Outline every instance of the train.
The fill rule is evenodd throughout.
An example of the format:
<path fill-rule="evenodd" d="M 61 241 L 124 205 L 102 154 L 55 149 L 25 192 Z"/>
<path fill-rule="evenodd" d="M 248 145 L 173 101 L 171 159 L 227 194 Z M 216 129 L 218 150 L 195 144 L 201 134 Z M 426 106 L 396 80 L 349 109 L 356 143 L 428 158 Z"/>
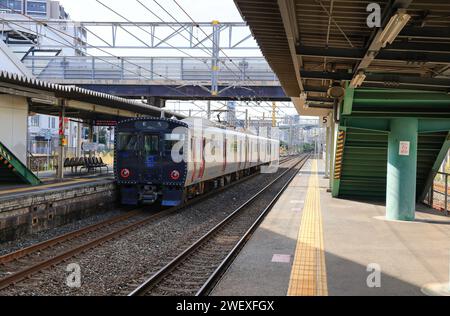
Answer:
<path fill-rule="evenodd" d="M 255 135 L 247 132 L 224 128 L 204 119 L 190 118 L 182 120 L 163 118 L 142 117 L 128 119 L 118 122 L 115 132 L 115 151 L 114 168 L 115 178 L 123 205 L 131 205 L 152 204 L 158 201 L 164 206 L 170 207 L 180 205 L 197 196 L 242 178 L 266 168 L 277 166 L 279 158 L 279 140 Z"/>

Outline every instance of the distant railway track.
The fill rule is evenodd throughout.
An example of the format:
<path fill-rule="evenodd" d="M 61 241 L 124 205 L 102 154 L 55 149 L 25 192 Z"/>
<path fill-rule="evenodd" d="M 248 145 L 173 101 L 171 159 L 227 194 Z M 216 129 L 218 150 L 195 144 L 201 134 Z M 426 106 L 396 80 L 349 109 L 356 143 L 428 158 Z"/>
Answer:
<path fill-rule="evenodd" d="M 174 259 L 162 268 L 129 294 L 129 296 L 168 295 L 205 295 L 212 289 L 222 274 L 262 220 L 273 207 L 278 199 L 309 158 L 309 155 L 304 155 L 289 168 L 239 207 L 221 222 L 201 237 Z M 281 181 L 281 185 L 268 205 L 262 209 L 256 206 L 256 210 L 250 208 L 257 202 L 259 198 L 275 185 L 279 185 Z"/>
<path fill-rule="evenodd" d="M 114 240 L 139 228 L 147 224 L 167 216 L 188 206 L 192 205 L 221 192 L 237 184 L 247 180 L 259 174 L 255 172 L 253 175 L 243 178 L 228 185 L 200 196 L 180 206 L 158 211 L 154 213 L 145 213 L 140 209 L 136 209 L 129 212 L 57 237 L 19 250 L 2 256 L 0 256 L 0 290 L 20 282 L 37 273 L 64 261 L 86 251 L 99 246 L 106 242 Z M 296 158 L 294 157 L 287 157 L 280 161 L 280 164 L 284 164 Z"/>

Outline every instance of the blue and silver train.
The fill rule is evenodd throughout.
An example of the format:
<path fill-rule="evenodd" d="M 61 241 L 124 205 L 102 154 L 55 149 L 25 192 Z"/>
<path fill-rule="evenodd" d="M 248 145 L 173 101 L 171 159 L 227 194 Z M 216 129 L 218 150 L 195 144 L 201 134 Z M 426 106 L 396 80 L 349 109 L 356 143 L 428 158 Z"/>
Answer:
<path fill-rule="evenodd" d="M 146 117 L 129 119 L 119 122 L 116 129 L 115 146 L 115 177 L 120 190 L 121 204 L 130 205 L 149 204 L 160 201 L 163 206 L 178 206 L 187 200 L 212 189 L 219 187 L 257 171 L 264 165 L 268 165 L 279 160 L 279 141 L 246 133 L 215 126 L 211 122 L 200 119 L 175 120 L 171 119 Z"/>

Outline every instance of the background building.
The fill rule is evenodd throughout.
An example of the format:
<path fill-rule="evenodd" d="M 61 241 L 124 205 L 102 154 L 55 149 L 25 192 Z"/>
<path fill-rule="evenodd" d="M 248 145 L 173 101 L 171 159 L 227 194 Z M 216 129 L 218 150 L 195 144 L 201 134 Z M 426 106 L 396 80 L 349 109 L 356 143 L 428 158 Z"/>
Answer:
<path fill-rule="evenodd" d="M 5 13 L 20 13 L 29 15 L 34 17 L 38 17 L 48 19 L 69 19 L 69 15 L 67 13 L 64 9 L 64 7 L 60 5 L 59 1 L 43 0 L 0 0 L 0 12 Z"/>
<path fill-rule="evenodd" d="M 45 71 L 48 64 L 39 65 L 40 61 L 32 59 L 28 60 L 27 57 L 47 55 L 70 56 L 84 55 L 86 50 L 86 31 L 75 25 L 59 1 L 43 0 L 0 0 L 0 18 L 10 21 L 12 23 L 3 23 L 0 29 L 1 40 L 6 43 L 10 51 L 14 54 L 25 64 L 34 63 L 36 71 L 30 75 L 38 76 L 40 71 Z M 47 155 L 52 156 L 56 154 L 59 143 L 59 117 L 30 113 L 28 121 L 28 156 L 34 156 Z M 65 124 L 66 128 L 65 133 L 68 142 L 67 155 L 72 156 L 79 154 L 79 140 L 87 133 L 83 133 L 83 126 L 77 122 L 66 120 Z M 34 19 L 57 22 L 50 25 L 70 35 L 67 36 L 48 28 L 38 28 Z M 60 44 L 67 43 L 67 45 Z"/>

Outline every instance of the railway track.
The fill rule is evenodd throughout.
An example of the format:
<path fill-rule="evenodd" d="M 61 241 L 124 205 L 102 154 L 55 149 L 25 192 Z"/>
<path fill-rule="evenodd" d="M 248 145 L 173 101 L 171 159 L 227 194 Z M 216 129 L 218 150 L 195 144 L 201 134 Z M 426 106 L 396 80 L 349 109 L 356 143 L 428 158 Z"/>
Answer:
<path fill-rule="evenodd" d="M 143 226 L 203 200 L 211 196 L 258 175 L 258 172 L 248 177 L 243 178 L 228 185 L 198 197 L 181 206 L 158 211 L 155 213 L 144 212 L 140 209 L 136 209 L 129 212 L 98 223 L 57 237 L 31 246 L 5 255 L 0 256 L 0 290 L 4 289 L 10 286 L 29 278 L 36 273 L 42 271 L 88 250 L 95 248 L 109 241 L 114 240 Z M 296 158 L 294 157 L 288 157 L 279 162 L 283 165 Z"/>
<path fill-rule="evenodd" d="M 286 188 L 309 158 L 305 155 L 297 161 L 287 170 L 248 200 L 221 222 L 195 242 L 183 252 L 130 293 L 129 296 L 168 295 L 207 295 L 234 257 L 249 238 L 266 214 L 270 211 Z M 258 199 L 270 189 L 281 183 L 280 187 L 268 205 L 261 207 L 257 205 Z"/>

